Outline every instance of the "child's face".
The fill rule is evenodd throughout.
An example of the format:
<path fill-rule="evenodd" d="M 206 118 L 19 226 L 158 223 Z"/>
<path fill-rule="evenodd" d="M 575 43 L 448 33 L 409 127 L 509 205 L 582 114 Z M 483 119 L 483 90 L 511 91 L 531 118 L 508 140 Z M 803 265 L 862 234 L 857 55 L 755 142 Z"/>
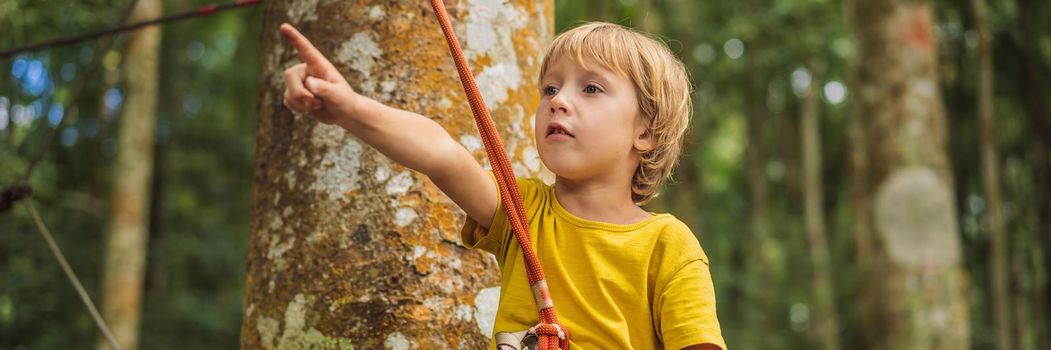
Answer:
<path fill-rule="evenodd" d="M 535 119 L 534 132 L 539 154 L 546 167 L 559 176 L 575 180 L 580 180 L 617 174 L 622 170 L 632 175 L 640 157 L 635 149 L 645 150 L 648 146 L 648 140 L 642 138 L 645 128 L 641 118 L 634 86 L 628 79 L 602 67 L 598 64 L 589 64 L 587 71 L 572 58 L 559 58 L 552 62 L 540 82 L 541 96 Z"/>

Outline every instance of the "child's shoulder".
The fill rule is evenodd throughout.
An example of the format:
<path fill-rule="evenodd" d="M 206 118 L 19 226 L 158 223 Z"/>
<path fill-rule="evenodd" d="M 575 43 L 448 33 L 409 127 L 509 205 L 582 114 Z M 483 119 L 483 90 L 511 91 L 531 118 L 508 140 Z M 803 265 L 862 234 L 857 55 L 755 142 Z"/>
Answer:
<path fill-rule="evenodd" d="M 661 240 L 671 243 L 691 243 L 698 244 L 697 237 L 688 225 L 677 217 L 670 213 L 653 213 L 656 218 L 653 222 L 651 230 L 659 232 Z"/>
<path fill-rule="evenodd" d="M 697 234 L 684 222 L 671 214 L 656 214 L 662 217 L 653 222 L 652 232 L 656 234 L 656 249 L 662 250 L 667 252 L 672 256 L 676 256 L 690 260 L 697 259 L 703 260 L 707 263 L 708 260 L 702 248 Z"/>

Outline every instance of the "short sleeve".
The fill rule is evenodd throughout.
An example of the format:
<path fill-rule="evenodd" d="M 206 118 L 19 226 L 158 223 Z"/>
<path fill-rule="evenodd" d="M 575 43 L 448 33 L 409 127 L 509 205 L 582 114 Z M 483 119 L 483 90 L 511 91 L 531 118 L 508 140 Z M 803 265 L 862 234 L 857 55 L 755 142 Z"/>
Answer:
<path fill-rule="evenodd" d="M 726 349 L 717 317 L 715 293 L 707 260 L 697 259 L 687 263 L 675 272 L 656 296 L 653 309 L 658 335 L 662 339 L 666 349 L 677 350 L 687 346 L 709 343 L 718 346 L 722 349 Z"/>
<path fill-rule="evenodd" d="M 511 242 L 512 230 L 506 214 L 500 192 L 497 187 L 497 208 L 493 214 L 490 227 L 487 229 L 483 227 L 475 220 L 468 216 L 460 231 L 461 239 L 465 246 L 472 249 L 481 249 L 496 255 L 501 264 L 507 249 L 507 245 Z M 535 212 L 537 202 L 542 193 L 542 188 L 546 185 L 538 179 L 526 178 L 517 178 L 516 181 L 525 206 L 528 213 Z M 493 186 L 498 187 L 495 175 L 492 171 L 489 171 Z"/>

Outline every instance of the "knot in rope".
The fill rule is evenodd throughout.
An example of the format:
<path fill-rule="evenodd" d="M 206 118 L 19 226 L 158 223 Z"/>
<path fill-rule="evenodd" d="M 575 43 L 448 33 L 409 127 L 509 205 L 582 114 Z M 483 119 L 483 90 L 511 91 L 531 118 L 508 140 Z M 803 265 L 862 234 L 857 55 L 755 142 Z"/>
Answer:
<path fill-rule="evenodd" d="M 544 344 L 539 348 L 544 349 L 552 349 L 569 350 L 569 338 L 568 331 L 557 323 L 540 323 L 529 329 L 528 334 L 535 334 L 539 339 L 539 344 Z"/>
<path fill-rule="evenodd" d="M 561 339 L 566 339 L 566 333 L 560 325 L 556 323 L 541 323 L 537 325 L 530 328 L 530 332 L 535 334 L 539 336 L 556 336 Z"/>

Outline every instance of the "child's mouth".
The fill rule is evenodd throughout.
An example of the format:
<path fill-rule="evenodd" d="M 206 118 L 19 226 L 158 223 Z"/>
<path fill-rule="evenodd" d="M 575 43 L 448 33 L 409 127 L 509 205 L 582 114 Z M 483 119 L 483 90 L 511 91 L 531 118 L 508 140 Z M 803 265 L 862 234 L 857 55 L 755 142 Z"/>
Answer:
<path fill-rule="evenodd" d="M 557 123 L 550 123 L 547 130 L 546 138 L 550 140 L 567 140 L 575 137 L 567 129 L 561 125 Z"/>

